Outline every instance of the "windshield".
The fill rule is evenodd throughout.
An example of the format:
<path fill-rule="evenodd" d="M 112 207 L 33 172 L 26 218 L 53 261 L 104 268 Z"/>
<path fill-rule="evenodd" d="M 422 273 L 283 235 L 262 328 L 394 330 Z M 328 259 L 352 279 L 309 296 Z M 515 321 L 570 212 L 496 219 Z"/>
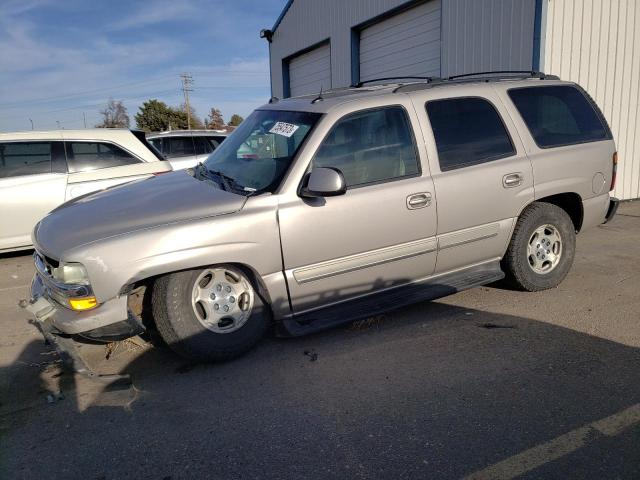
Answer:
<path fill-rule="evenodd" d="M 252 193 L 273 192 L 279 185 L 301 145 L 322 114 L 317 113 L 267 110 L 256 110 L 209 156 L 204 165 L 208 171 L 228 179 L 236 191 Z"/>

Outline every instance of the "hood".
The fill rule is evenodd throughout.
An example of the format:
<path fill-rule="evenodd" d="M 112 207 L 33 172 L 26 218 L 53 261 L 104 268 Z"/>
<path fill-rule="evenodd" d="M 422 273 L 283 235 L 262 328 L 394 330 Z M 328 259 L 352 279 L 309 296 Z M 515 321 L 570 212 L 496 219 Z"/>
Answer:
<path fill-rule="evenodd" d="M 143 180 L 129 183 L 79 197 L 62 205 L 51 212 L 39 223 L 34 233 L 35 244 L 45 252 L 58 258 L 63 252 L 87 243 L 130 232 L 176 222 L 236 212 L 243 207 L 246 197 L 219 189 L 208 182 L 197 180 L 184 171 L 176 171 Z"/>

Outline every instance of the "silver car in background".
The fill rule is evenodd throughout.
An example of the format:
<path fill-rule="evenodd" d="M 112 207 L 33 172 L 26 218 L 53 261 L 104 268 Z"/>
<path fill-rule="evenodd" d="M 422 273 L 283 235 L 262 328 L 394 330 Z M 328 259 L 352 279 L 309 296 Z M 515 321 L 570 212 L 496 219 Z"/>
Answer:
<path fill-rule="evenodd" d="M 220 360 L 236 356 L 255 345 L 273 322 L 281 335 L 300 335 L 505 278 L 520 290 L 535 291 L 556 287 L 569 272 L 576 250 L 576 233 L 610 220 L 619 202 L 609 194 L 614 187 L 617 159 L 612 133 L 597 106 L 578 85 L 540 74 L 519 78 L 440 79 L 341 90 L 272 102 L 254 111 L 202 165 L 96 193 L 71 202 L 44 218 L 34 230 L 36 276 L 33 280 L 31 301 L 24 303 L 48 338 L 110 340 L 135 335 L 151 325 L 174 351 L 194 360 Z M 136 307 L 142 295 L 152 314 L 152 324 L 143 325 Z"/>
<path fill-rule="evenodd" d="M 183 169 L 193 167 L 200 162 L 204 162 L 209 155 L 222 143 L 227 136 L 227 131 L 209 130 L 176 130 L 172 131 L 148 134 L 147 139 L 156 149 L 160 151 L 171 164 L 174 169 Z"/>
<path fill-rule="evenodd" d="M 146 140 L 143 132 L 124 129 L 102 129 L 62 130 L 35 132 L 0 133 L 0 252 L 31 248 L 31 233 L 36 223 L 50 211 L 70 199 L 119 184 L 145 178 L 155 174 L 171 171 L 171 166 Z"/>

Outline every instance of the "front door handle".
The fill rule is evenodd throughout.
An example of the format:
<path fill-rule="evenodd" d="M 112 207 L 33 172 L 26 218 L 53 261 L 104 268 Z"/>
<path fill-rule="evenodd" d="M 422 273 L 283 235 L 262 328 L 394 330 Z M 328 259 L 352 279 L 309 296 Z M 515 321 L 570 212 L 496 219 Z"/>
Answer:
<path fill-rule="evenodd" d="M 416 193 L 408 196 L 406 200 L 406 204 L 407 208 L 411 210 L 426 207 L 430 205 L 432 197 L 430 192 L 422 192 L 420 193 Z"/>
<path fill-rule="evenodd" d="M 502 182 L 504 188 L 511 188 L 516 187 L 522 185 L 523 181 L 523 175 L 520 173 L 513 173 L 504 175 Z"/>

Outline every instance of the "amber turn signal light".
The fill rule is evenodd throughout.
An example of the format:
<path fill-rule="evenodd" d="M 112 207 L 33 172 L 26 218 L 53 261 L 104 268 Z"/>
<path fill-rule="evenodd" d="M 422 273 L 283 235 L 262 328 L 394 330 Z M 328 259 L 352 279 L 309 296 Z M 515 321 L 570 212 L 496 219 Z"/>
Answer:
<path fill-rule="evenodd" d="M 91 296 L 92 297 L 74 298 L 69 299 L 69 303 L 70 307 L 74 310 L 79 311 L 89 310 L 94 308 L 98 305 L 97 301 L 95 297 Z"/>

